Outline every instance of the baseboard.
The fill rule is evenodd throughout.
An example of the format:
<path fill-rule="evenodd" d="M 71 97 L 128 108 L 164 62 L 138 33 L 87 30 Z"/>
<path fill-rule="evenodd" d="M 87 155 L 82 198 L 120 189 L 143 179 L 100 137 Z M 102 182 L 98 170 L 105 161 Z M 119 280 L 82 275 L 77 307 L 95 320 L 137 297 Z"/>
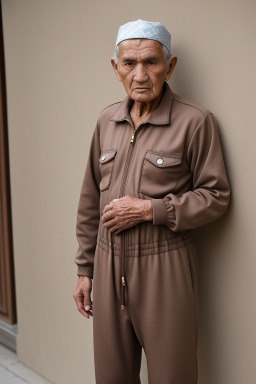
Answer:
<path fill-rule="evenodd" d="M 13 325 L 7 323 L 2 320 L 0 320 L 0 343 L 4 345 L 15 352 L 16 352 L 16 345 L 17 333 L 18 329 L 17 328 L 17 324 L 13 324 Z"/>

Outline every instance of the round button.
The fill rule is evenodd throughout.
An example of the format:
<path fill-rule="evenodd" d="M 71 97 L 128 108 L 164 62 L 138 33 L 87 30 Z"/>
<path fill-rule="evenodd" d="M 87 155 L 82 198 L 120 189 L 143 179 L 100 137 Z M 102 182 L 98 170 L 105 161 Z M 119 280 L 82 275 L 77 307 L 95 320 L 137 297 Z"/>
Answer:
<path fill-rule="evenodd" d="M 105 160 L 106 158 L 106 156 L 102 156 L 101 160 Z"/>
<path fill-rule="evenodd" d="M 163 160 L 162 158 L 158 158 L 157 160 L 157 164 L 162 165 L 164 161 Z"/>

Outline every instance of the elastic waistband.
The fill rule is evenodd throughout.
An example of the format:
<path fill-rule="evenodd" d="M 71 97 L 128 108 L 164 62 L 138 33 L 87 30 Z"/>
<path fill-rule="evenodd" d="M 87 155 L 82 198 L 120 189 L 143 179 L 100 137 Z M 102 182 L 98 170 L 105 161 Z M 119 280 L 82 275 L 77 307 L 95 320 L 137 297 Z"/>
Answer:
<path fill-rule="evenodd" d="M 170 239 L 161 241 L 144 244 L 130 244 L 126 245 L 125 255 L 129 257 L 138 257 L 150 255 L 155 254 L 160 254 L 183 247 L 192 242 L 193 242 L 193 239 L 191 231 L 187 231 L 185 232 L 180 232 L 174 237 Z M 112 243 L 102 237 L 98 233 L 97 240 L 98 246 L 105 251 L 112 254 L 116 256 L 121 256 L 122 251 L 120 245 L 113 242 Z"/>

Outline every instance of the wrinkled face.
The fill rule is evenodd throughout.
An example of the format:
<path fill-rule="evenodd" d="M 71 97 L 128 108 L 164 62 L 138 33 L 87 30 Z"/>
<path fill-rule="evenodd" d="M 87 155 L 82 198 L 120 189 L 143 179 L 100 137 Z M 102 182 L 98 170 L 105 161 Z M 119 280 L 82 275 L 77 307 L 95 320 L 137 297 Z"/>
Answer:
<path fill-rule="evenodd" d="M 150 102 L 157 98 L 160 95 L 164 81 L 169 79 L 177 61 L 177 56 L 172 56 L 169 66 L 167 66 L 164 52 L 161 43 L 154 40 L 146 39 L 130 39 L 121 42 L 118 47 L 118 62 L 116 65 L 112 57 L 111 62 L 118 80 L 122 82 L 129 97 L 136 101 L 143 102 Z"/>

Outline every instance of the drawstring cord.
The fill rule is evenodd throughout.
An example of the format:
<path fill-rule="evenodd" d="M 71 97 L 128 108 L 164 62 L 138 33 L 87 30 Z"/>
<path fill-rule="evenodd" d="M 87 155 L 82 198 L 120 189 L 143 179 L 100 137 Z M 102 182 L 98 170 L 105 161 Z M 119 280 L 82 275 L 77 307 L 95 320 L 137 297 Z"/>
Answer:
<path fill-rule="evenodd" d="M 124 298 L 126 282 L 125 271 L 125 251 L 126 247 L 125 240 L 125 234 L 122 234 L 121 241 L 121 261 L 120 266 L 121 286 L 121 310 L 124 310 L 125 308 L 125 300 Z M 112 259 L 114 262 L 114 251 L 113 240 L 111 231 L 109 231 L 110 235 L 110 239 L 111 253 Z"/>
<path fill-rule="evenodd" d="M 122 276 L 122 299 L 121 310 L 124 310 L 125 305 L 124 300 L 124 296 L 125 282 L 125 278 L 126 277 Z"/>
<path fill-rule="evenodd" d="M 121 301 L 121 310 L 124 310 L 125 308 L 125 302 L 124 298 L 126 282 L 125 275 L 125 251 L 126 247 L 125 240 L 126 238 L 124 233 L 122 238 L 123 240 L 123 245 L 121 248 Z"/>

